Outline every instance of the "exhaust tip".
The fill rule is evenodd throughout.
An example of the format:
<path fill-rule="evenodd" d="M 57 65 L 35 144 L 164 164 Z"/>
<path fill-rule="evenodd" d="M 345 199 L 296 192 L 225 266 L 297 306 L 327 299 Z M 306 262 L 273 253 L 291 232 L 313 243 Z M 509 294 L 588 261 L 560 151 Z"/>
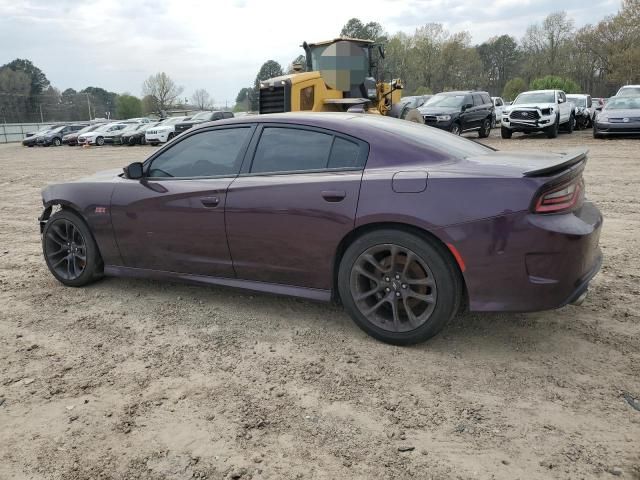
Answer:
<path fill-rule="evenodd" d="M 584 302 L 587 296 L 588 291 L 586 289 L 579 297 L 572 302 L 570 303 L 573 305 L 577 306 L 581 306 Z"/>

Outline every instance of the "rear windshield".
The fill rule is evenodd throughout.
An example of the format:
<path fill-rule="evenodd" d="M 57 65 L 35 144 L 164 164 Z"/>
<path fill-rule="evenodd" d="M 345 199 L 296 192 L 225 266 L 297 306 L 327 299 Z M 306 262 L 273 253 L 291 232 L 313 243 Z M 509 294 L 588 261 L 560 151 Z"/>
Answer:
<path fill-rule="evenodd" d="M 412 122 L 400 120 L 379 115 L 362 115 L 358 120 L 367 122 L 374 127 L 402 138 L 411 143 L 421 147 L 425 147 L 463 158 L 486 154 L 492 152 L 490 148 L 470 140 L 457 136 L 436 128 L 427 126 Z"/>

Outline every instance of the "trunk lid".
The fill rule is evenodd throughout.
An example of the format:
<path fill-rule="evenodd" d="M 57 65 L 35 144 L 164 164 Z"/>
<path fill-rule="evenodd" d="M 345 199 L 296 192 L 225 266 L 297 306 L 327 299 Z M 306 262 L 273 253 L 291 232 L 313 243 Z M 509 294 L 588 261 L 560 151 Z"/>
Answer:
<path fill-rule="evenodd" d="M 501 174 L 507 176 L 516 176 L 533 177 L 550 176 L 570 169 L 574 166 L 586 162 L 588 149 L 577 149 L 564 152 L 554 153 L 521 152 L 513 151 L 496 151 L 466 158 L 466 162 L 476 164 L 477 168 L 492 174 Z"/>

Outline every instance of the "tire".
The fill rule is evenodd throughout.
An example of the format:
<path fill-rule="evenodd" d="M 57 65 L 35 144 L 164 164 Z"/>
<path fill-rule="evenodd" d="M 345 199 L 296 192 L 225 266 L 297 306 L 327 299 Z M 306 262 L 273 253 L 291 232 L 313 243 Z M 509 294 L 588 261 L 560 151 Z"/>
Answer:
<path fill-rule="evenodd" d="M 45 225 L 42 237 L 42 245 L 44 257 L 50 271 L 57 280 L 65 285 L 73 287 L 80 287 L 88 284 L 102 277 L 103 267 L 102 259 L 92 234 L 85 222 L 80 216 L 70 210 L 61 210 L 51 216 Z"/>
<path fill-rule="evenodd" d="M 491 123 L 491 129 L 496 128 L 497 123 L 496 120 L 496 116 L 494 116 L 496 115 L 492 116 Z"/>
<path fill-rule="evenodd" d="M 405 114 L 404 118 L 403 119 L 407 121 L 414 122 L 412 123 L 425 124 L 424 119 L 417 109 L 408 109 Z"/>
<path fill-rule="evenodd" d="M 97 137 L 95 141 L 96 145 L 101 146 L 103 146 L 105 142 L 103 137 L 99 136 L 100 137 Z"/>
<path fill-rule="evenodd" d="M 546 128 L 545 131 L 548 138 L 553 139 L 551 138 L 555 138 L 558 136 L 559 124 L 559 116 L 558 116 L 555 123 L 551 126 Z"/>
<path fill-rule="evenodd" d="M 451 126 L 450 129 L 450 133 L 460 136 L 462 132 L 461 126 L 458 122 L 454 122 Z"/>
<path fill-rule="evenodd" d="M 167 142 L 168 142 L 174 138 L 176 133 L 172 132 L 170 133 L 169 134 L 167 138 Z"/>
<path fill-rule="evenodd" d="M 513 134 L 512 130 L 509 129 L 503 126 L 501 126 L 501 137 L 504 139 L 511 139 Z"/>
<path fill-rule="evenodd" d="M 574 130 L 576 122 L 575 115 L 572 113 L 570 116 L 570 118 L 565 127 L 565 132 L 571 134 Z"/>
<path fill-rule="evenodd" d="M 479 138 L 486 138 L 490 136 L 491 130 L 491 120 L 487 117 L 482 123 L 482 124 L 479 131 L 478 132 Z"/>
<path fill-rule="evenodd" d="M 52 141 L 52 145 L 56 147 L 59 147 L 62 143 L 60 139 L 56 137 L 54 137 Z"/>
<path fill-rule="evenodd" d="M 338 276 L 338 289 L 343 305 L 358 327 L 378 340 L 395 345 L 407 345 L 422 342 L 436 335 L 457 312 L 461 304 L 463 288 L 461 276 L 448 251 L 436 242 L 401 230 L 385 229 L 368 233 L 358 238 L 347 248 L 340 262 Z M 385 270 L 377 269 L 369 258 Z M 389 260 L 395 250 L 395 262 Z M 413 318 L 410 322 L 409 310 Z"/>
<path fill-rule="evenodd" d="M 593 138 L 595 139 L 599 139 L 603 138 L 603 135 L 597 132 L 596 128 L 594 126 L 593 131 Z"/>

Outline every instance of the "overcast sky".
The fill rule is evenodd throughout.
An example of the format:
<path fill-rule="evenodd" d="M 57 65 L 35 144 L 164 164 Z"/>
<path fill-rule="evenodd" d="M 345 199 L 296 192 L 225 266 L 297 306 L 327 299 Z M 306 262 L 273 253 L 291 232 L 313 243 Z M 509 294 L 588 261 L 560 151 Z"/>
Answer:
<path fill-rule="evenodd" d="M 16 58 L 28 58 L 41 68 L 55 87 L 81 89 L 87 86 L 97 86 L 120 93 L 127 92 L 140 96 L 143 80 L 153 73 L 164 71 L 185 88 L 184 97 L 189 97 L 196 88 L 205 88 L 223 106 L 226 100 L 232 105 L 239 88 L 251 85 L 261 64 L 272 58 L 285 66 L 303 50 L 298 46 L 304 41 L 318 41 L 335 37 L 350 17 L 381 23 L 390 34 L 400 30 L 411 34 L 418 26 L 431 22 L 441 22 L 450 31 L 468 30 L 477 44 L 493 36 L 506 33 L 520 39 L 529 24 L 540 22 L 552 11 L 566 10 L 578 26 L 595 22 L 608 15 L 615 14 L 621 5 L 619 0 L 326 0 L 317 1 L 245 0 L 0 0 L 0 66 Z"/>

